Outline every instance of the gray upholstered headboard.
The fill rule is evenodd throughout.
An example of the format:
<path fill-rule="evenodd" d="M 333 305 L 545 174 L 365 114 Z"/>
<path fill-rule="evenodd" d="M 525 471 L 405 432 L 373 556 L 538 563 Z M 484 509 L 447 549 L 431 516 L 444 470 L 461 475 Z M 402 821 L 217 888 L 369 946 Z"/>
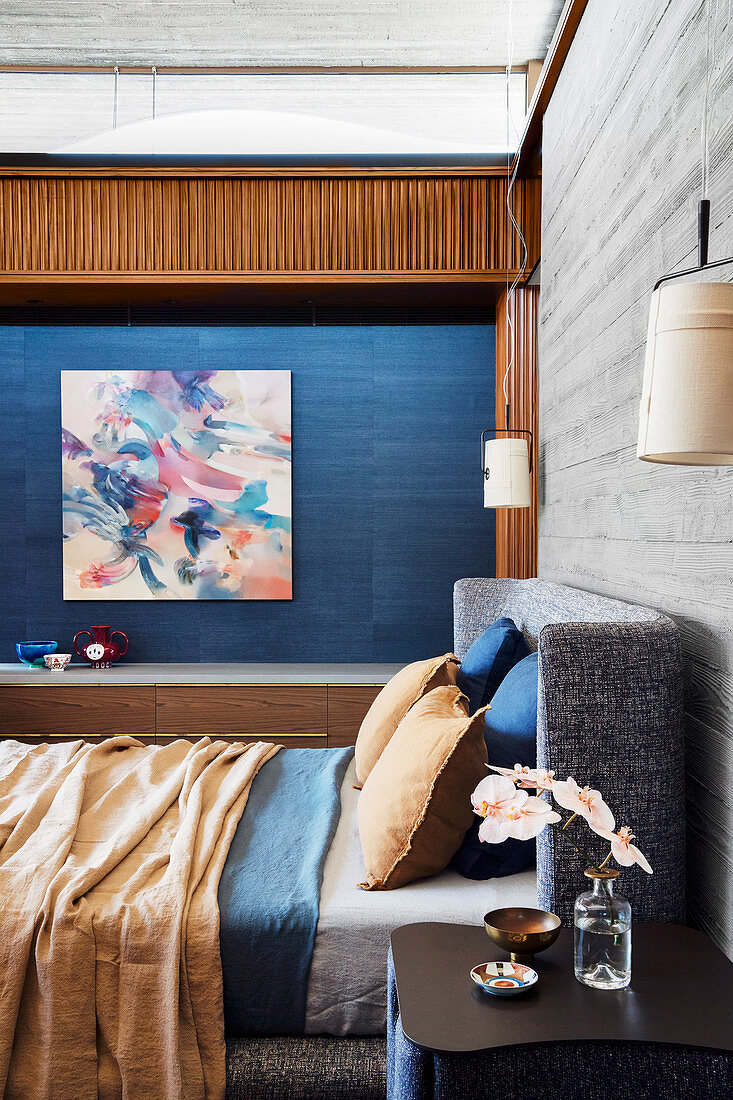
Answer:
<path fill-rule="evenodd" d="M 631 825 L 655 872 L 651 879 L 638 868 L 623 869 L 620 890 L 631 900 L 636 920 L 680 921 L 684 919 L 685 864 L 684 757 L 682 718 L 682 678 L 679 633 L 673 621 L 661 613 L 565 586 L 536 580 L 473 578 L 456 581 L 454 592 L 454 649 L 459 658 L 489 624 L 502 615 L 513 619 L 539 654 L 537 764 L 564 778 L 571 774 L 577 781 L 600 789 L 616 814 L 617 826 Z M 570 923 L 574 896 L 583 889 L 582 862 L 548 829 L 538 837 L 538 888 L 541 905 Z"/>
<path fill-rule="evenodd" d="M 614 600 L 564 585 L 545 582 L 534 578 L 525 580 L 476 578 L 457 580 L 454 589 L 454 651 L 459 658 L 463 657 L 472 643 L 491 622 L 502 616 L 510 617 L 523 632 L 532 650 L 537 650 L 540 631 L 549 623 L 586 622 L 648 622 L 664 618 L 660 613 L 646 608 Z"/>

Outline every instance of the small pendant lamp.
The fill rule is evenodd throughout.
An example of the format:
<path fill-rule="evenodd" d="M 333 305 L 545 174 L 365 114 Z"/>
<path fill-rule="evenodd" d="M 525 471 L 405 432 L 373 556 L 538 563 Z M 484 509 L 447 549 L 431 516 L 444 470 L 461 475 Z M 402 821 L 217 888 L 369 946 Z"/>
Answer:
<path fill-rule="evenodd" d="M 637 457 L 643 461 L 684 465 L 733 465 L 733 283 L 699 282 L 675 285 L 662 285 L 671 279 L 708 270 L 733 262 L 733 257 L 707 263 L 709 200 L 702 200 L 699 205 L 699 262 L 696 267 L 665 276 L 657 282 L 652 296 L 640 412 Z"/>
<path fill-rule="evenodd" d="M 530 475 L 532 467 L 532 433 L 528 430 L 487 428 L 481 434 L 482 465 L 484 476 L 484 508 L 528 508 L 531 503 Z M 509 438 L 486 439 L 489 433 L 505 435 Z M 519 436 L 527 436 L 529 440 Z"/>
<path fill-rule="evenodd" d="M 733 287 L 730 283 L 698 282 L 670 286 L 664 284 L 679 277 L 701 273 L 733 262 L 733 256 L 708 263 L 710 204 L 708 194 L 710 100 L 716 66 L 718 3 L 711 14 L 709 0 L 703 0 L 707 32 L 705 77 L 700 132 L 702 150 L 701 163 L 701 200 L 698 205 L 698 264 L 694 267 L 666 275 L 657 281 L 652 296 L 640 412 L 637 457 L 645 461 L 681 465 L 733 465 Z"/>

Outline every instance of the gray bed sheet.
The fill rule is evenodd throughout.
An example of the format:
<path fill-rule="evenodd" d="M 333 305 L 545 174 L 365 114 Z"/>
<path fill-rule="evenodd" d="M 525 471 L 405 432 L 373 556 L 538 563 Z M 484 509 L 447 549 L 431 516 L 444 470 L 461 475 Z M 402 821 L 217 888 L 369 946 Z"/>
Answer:
<path fill-rule="evenodd" d="M 356 1035 L 377 1035 L 386 1033 L 386 971 L 389 934 L 395 928 L 413 922 L 434 921 L 481 926 L 485 912 L 506 905 L 537 905 L 536 873 L 532 871 L 490 881 L 470 881 L 451 870 L 393 891 L 363 891 L 355 885 L 364 879 L 364 867 L 357 825 L 358 791 L 354 790 L 355 770 L 353 759 L 348 768 L 341 789 L 341 817 L 326 861 L 320 900 L 320 911 L 308 987 L 305 1034 Z"/>

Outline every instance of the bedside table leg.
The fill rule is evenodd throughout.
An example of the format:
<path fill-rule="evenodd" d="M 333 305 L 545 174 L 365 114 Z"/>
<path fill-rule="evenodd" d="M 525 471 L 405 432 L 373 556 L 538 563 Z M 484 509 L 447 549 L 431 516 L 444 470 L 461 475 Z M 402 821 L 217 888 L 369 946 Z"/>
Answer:
<path fill-rule="evenodd" d="M 434 1092 L 434 1056 L 429 1052 L 422 1050 L 405 1037 L 400 1021 L 398 1000 L 391 947 L 388 960 L 387 1015 L 387 1100 L 433 1100 Z"/>

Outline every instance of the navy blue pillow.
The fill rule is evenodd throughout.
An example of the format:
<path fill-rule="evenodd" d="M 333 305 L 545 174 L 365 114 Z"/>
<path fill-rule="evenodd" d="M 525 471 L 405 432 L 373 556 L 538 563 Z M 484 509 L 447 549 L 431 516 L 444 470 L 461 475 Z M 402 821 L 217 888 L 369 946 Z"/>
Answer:
<path fill-rule="evenodd" d="M 512 769 L 516 762 L 534 769 L 536 762 L 538 672 L 538 655 L 535 651 L 514 665 L 504 678 L 491 702 L 491 709 L 485 713 L 485 735 L 489 764 Z"/>
<path fill-rule="evenodd" d="M 497 689 L 485 718 L 485 735 L 489 763 L 497 766 L 511 768 L 517 763 L 534 768 L 536 764 L 536 745 L 538 670 L 538 654 L 532 653 L 513 666 Z M 451 864 L 466 878 L 482 880 L 514 874 L 527 869 L 534 863 L 536 846 L 534 840 L 520 841 L 510 838 L 498 845 L 481 842 L 477 836 L 481 820 L 476 816 Z"/>
<path fill-rule="evenodd" d="M 471 715 L 490 702 L 508 672 L 530 652 L 522 633 L 510 618 L 500 618 L 490 625 L 471 646 L 462 661 L 457 676 L 457 683 L 469 700 L 469 710 Z"/>

